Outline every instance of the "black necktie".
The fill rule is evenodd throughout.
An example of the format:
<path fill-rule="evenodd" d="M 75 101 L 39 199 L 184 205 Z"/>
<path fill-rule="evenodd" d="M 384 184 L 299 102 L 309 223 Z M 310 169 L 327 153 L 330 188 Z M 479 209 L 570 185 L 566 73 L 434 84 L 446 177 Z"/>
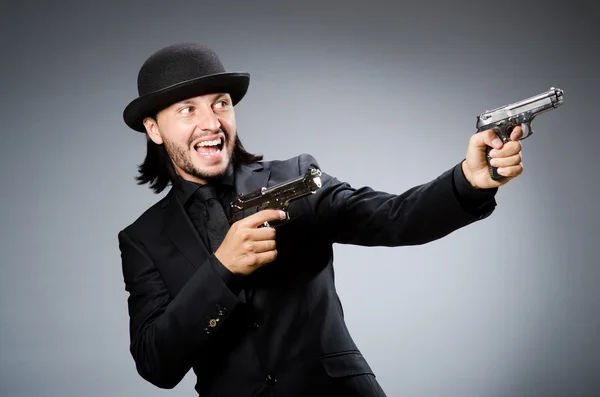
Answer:
<path fill-rule="evenodd" d="M 229 223 L 223 207 L 219 199 L 215 186 L 207 184 L 197 189 L 194 195 L 200 202 L 204 203 L 206 224 L 206 228 L 210 251 L 214 253 L 218 249 L 229 229 Z"/>

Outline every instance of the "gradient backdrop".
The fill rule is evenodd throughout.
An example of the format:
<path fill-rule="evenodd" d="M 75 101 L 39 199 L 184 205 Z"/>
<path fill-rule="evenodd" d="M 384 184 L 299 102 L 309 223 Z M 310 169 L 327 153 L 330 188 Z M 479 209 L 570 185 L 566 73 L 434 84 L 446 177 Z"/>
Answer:
<path fill-rule="evenodd" d="M 136 80 L 140 64 L 155 50 L 178 41 L 196 41 L 215 47 L 227 69 L 251 72 L 251 85 L 246 99 L 236 107 L 239 131 L 247 148 L 270 159 L 288 158 L 305 151 L 316 156 L 324 171 L 352 184 L 398 193 L 434 178 L 463 159 L 478 113 L 558 87 L 565 91 L 565 105 L 534 120 L 536 135 L 523 143 L 525 174 L 498 191 L 498 207 L 492 217 L 424 246 L 391 248 L 335 246 L 337 283 L 350 330 L 389 396 L 429 397 L 600 396 L 600 280 L 597 152 L 598 148 L 600 8 L 598 2 L 506 1 L 460 1 L 404 2 L 356 1 L 287 3 L 283 1 L 195 2 L 13 2 L 3 5 L 0 17 L 2 44 L 1 168 L 0 397 L 192 396 L 195 378 L 191 372 L 175 390 L 159 390 L 138 376 L 128 349 L 128 315 L 116 235 L 159 198 L 132 180 L 145 152 L 144 136 L 128 129 L 122 120 L 122 108 L 137 95 Z"/>

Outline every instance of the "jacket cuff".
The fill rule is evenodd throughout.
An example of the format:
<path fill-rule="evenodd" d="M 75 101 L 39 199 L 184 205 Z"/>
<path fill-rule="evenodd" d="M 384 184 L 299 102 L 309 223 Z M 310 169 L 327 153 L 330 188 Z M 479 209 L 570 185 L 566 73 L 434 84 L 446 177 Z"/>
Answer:
<path fill-rule="evenodd" d="M 210 258 L 210 262 L 214 271 L 218 274 L 233 294 L 237 296 L 240 292 L 243 286 L 243 278 L 233 273 L 222 264 L 217 257 L 213 254 Z"/>
<path fill-rule="evenodd" d="M 453 184 L 454 192 L 460 204 L 465 211 L 472 214 L 480 214 L 488 212 L 496 206 L 495 196 L 497 192 L 498 188 L 484 189 L 477 189 L 470 184 L 466 178 L 462 170 L 462 161 L 454 167 L 453 176 Z"/>

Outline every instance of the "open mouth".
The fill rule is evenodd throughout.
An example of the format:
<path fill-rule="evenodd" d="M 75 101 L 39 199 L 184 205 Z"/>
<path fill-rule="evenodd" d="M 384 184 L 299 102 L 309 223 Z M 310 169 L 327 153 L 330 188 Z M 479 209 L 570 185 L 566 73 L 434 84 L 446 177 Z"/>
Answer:
<path fill-rule="evenodd" d="M 224 145 L 223 140 L 221 137 L 216 138 L 216 139 L 208 141 L 203 141 L 196 144 L 194 148 L 200 155 L 204 155 L 208 156 L 212 155 L 219 154 L 223 148 Z"/>

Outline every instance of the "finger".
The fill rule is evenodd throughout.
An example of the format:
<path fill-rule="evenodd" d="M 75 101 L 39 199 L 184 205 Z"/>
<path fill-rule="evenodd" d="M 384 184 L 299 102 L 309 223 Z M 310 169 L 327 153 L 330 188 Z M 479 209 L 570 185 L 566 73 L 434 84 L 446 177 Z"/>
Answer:
<path fill-rule="evenodd" d="M 273 209 L 265 209 L 258 212 L 240 221 L 245 225 L 249 227 L 257 227 L 265 222 L 277 220 L 285 219 L 286 215 L 284 211 L 277 210 Z"/>
<path fill-rule="evenodd" d="M 274 240 L 276 235 L 276 230 L 272 227 L 263 227 L 259 228 L 250 229 L 250 230 L 248 235 L 250 239 L 255 241 Z"/>
<path fill-rule="evenodd" d="M 522 162 L 522 158 L 520 154 L 519 153 L 514 155 L 507 157 L 492 158 L 490 161 L 490 165 L 494 167 L 509 167 L 511 166 L 518 165 Z"/>
<path fill-rule="evenodd" d="M 271 251 L 276 249 L 276 242 L 273 240 L 266 240 L 262 241 L 255 241 L 252 248 L 252 252 L 257 253 L 261 253 Z"/>
<path fill-rule="evenodd" d="M 254 257 L 254 262 L 255 266 L 261 266 L 268 263 L 273 262 L 277 257 L 277 250 L 272 250 L 268 251 L 259 253 L 256 253 Z"/>
<path fill-rule="evenodd" d="M 497 136 L 493 129 L 488 129 L 490 130 L 485 130 L 478 133 L 472 135 L 470 143 L 474 146 L 478 147 L 484 150 L 488 146 L 498 149 L 500 149 L 503 145 L 502 141 Z"/>
<path fill-rule="evenodd" d="M 513 141 L 516 141 L 523 137 L 523 130 L 521 126 L 518 126 L 514 128 L 510 135 L 510 139 Z"/>
<path fill-rule="evenodd" d="M 508 157 L 516 154 L 520 152 L 522 148 L 520 141 L 510 141 L 505 144 L 501 149 L 492 149 L 489 153 L 490 157 Z"/>
<path fill-rule="evenodd" d="M 523 165 L 521 162 L 521 164 L 513 166 L 508 167 L 504 167 L 498 168 L 498 173 L 501 175 L 508 177 L 515 177 L 519 175 L 523 172 Z"/>

